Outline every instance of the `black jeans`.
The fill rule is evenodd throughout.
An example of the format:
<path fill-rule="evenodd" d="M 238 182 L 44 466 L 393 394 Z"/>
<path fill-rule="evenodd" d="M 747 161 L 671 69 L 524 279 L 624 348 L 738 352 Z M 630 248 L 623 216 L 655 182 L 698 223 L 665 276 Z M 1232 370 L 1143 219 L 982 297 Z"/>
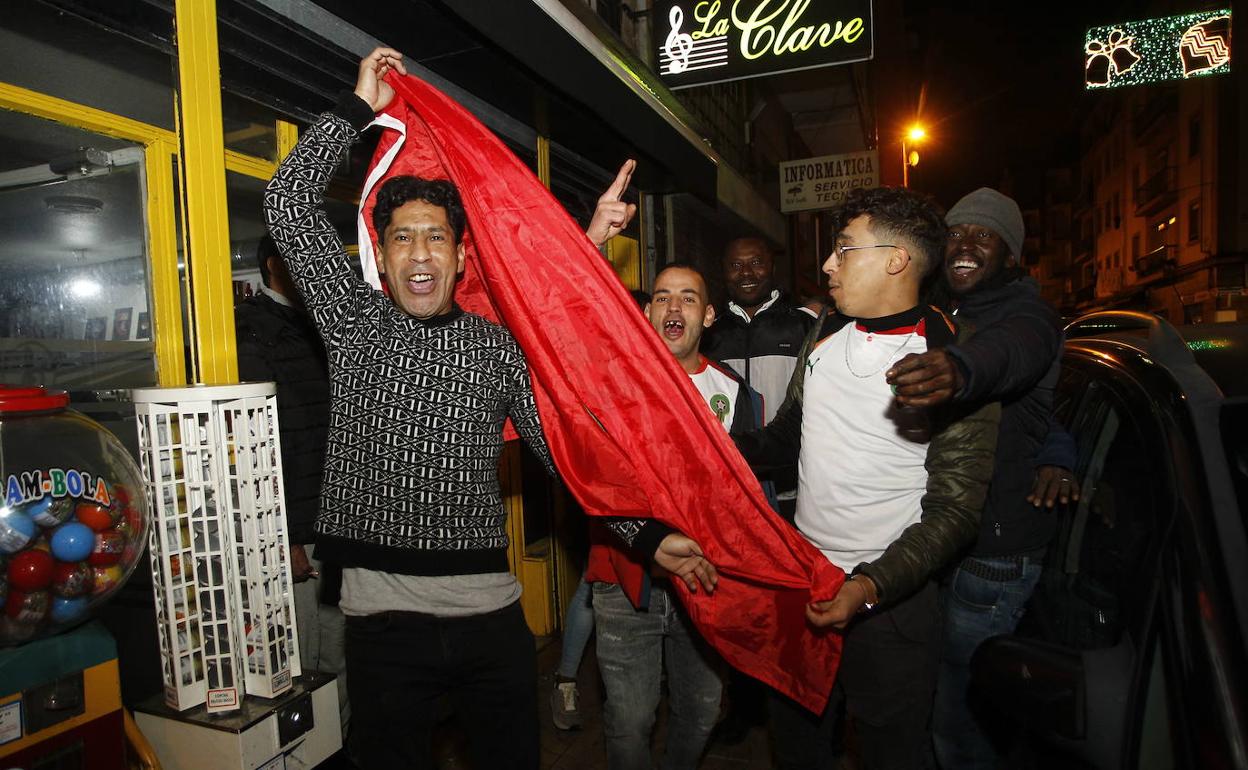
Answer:
<path fill-rule="evenodd" d="M 930 722 L 941 637 L 940 608 L 935 583 L 931 583 L 891 608 L 858 617 L 847 627 L 836 684 L 823 716 L 817 716 L 773 691 L 769 705 L 770 721 L 779 767 L 783 770 L 821 770 L 837 767 L 834 748 L 838 744 L 844 714 L 852 718 L 863 770 L 909 770 L 930 765 Z"/>
<path fill-rule="evenodd" d="M 435 768 L 430 739 L 437 719 L 437 699 L 448 694 L 468 740 L 474 767 L 480 770 L 499 768 L 534 770 L 539 765 L 539 731 L 537 711 L 537 671 L 534 639 L 518 602 L 489 614 L 459 618 L 444 618 L 409 612 L 391 612 L 347 618 L 345 636 L 348 691 L 352 709 L 352 756 L 366 770 L 392 770 L 396 768 Z"/>

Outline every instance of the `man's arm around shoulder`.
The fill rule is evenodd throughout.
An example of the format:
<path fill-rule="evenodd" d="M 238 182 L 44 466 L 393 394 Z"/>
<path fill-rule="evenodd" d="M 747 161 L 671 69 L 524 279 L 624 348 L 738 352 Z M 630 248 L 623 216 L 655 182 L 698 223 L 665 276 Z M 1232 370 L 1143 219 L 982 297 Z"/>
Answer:
<path fill-rule="evenodd" d="M 900 601 L 917 590 L 940 569 L 954 560 L 960 552 L 975 541 L 980 531 L 980 519 L 993 471 L 1000 418 L 1000 404 L 993 402 L 963 416 L 938 432 L 929 443 L 926 465 L 928 472 L 927 488 L 921 502 L 921 520 L 904 530 L 876 561 L 860 566 L 858 571 L 871 579 L 877 589 L 879 600 L 885 603 Z"/>

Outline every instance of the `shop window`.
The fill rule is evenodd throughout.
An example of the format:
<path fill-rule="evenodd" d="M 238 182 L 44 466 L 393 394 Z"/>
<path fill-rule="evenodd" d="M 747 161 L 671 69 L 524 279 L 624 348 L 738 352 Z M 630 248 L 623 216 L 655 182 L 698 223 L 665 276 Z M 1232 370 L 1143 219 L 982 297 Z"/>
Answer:
<path fill-rule="evenodd" d="M 229 215 L 231 259 L 231 269 L 236 299 L 258 292 L 261 283 L 256 255 L 260 240 L 267 232 L 263 211 L 263 192 L 268 181 L 232 172 L 227 172 L 227 195 Z M 351 202 L 327 198 L 325 206 L 329 219 L 352 254 L 349 258 L 352 268 L 362 275 L 353 247 L 357 244 L 357 207 Z"/>
<path fill-rule="evenodd" d="M 11 84 L 117 114 L 169 130 L 174 129 L 173 82 L 175 67 L 170 56 L 155 48 L 34 0 L 8 0 L 4 5 L 4 21 L 0 31 L 0 79 Z M 133 4 L 129 10 L 136 18 L 168 13 L 143 4 Z"/>
<path fill-rule="evenodd" d="M 144 192 L 144 156 L 140 146 L 13 112 L 0 112 L 0 142 L 5 148 L 0 174 L 0 382 L 38 384 L 78 391 L 149 386 L 155 384 L 156 374 L 148 284 L 147 203 Z"/>
<path fill-rule="evenodd" d="M 1201 237 L 1201 202 L 1199 198 L 1195 198 L 1189 203 L 1188 216 L 1188 242 L 1194 242 L 1199 241 Z"/>
<path fill-rule="evenodd" d="M 238 151 L 250 156 L 274 162 L 278 160 L 278 149 L 276 127 L 277 120 L 285 118 L 275 111 L 224 90 L 222 96 L 223 136 L 226 149 Z"/>
<path fill-rule="evenodd" d="M 1199 324 L 1204 322 L 1204 307 L 1203 302 L 1183 305 L 1184 324 Z"/>

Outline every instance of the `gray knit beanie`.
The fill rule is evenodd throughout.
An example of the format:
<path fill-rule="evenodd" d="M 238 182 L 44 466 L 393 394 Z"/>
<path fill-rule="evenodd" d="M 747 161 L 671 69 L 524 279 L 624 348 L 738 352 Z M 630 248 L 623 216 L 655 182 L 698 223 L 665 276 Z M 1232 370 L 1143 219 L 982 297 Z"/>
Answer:
<path fill-rule="evenodd" d="M 1014 200 L 991 188 L 982 187 L 964 196 L 946 214 L 946 222 L 948 226 L 971 224 L 980 225 L 990 228 L 1002 238 L 1013 257 L 1021 260 L 1024 235 L 1024 222 L 1018 205 Z"/>

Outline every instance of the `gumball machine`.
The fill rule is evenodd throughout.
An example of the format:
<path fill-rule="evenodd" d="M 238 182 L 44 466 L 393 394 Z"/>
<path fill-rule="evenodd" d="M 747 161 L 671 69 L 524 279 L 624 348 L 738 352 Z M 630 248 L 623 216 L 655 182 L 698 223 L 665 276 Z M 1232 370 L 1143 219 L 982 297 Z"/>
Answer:
<path fill-rule="evenodd" d="M 92 616 L 127 579 L 140 560 L 149 526 L 148 499 L 138 467 L 119 440 L 99 424 L 68 407 L 68 394 L 39 387 L 0 387 L 0 598 L 0 754 L 6 766 L 40 765 L 49 757 L 79 752 L 85 767 L 123 767 L 123 718 L 115 641 Z"/>

